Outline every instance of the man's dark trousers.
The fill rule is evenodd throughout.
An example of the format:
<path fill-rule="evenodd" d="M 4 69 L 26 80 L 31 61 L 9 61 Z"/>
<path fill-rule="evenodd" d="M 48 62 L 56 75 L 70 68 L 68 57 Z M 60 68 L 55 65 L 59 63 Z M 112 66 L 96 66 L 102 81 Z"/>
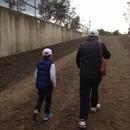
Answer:
<path fill-rule="evenodd" d="M 98 102 L 98 87 L 100 83 L 101 79 L 101 76 L 96 77 L 98 78 L 90 78 L 80 79 L 80 119 L 85 119 L 85 121 L 88 117 L 90 105 L 92 106 L 90 107 L 96 107 L 96 106 Z"/>

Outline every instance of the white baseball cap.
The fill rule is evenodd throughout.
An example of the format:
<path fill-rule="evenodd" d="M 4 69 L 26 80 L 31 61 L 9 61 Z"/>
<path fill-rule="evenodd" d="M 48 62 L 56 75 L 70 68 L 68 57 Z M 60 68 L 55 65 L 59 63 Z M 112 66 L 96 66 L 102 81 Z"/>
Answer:
<path fill-rule="evenodd" d="M 98 37 L 99 36 L 99 32 L 96 30 L 90 30 L 88 33 L 89 36 L 97 36 Z"/>
<path fill-rule="evenodd" d="M 52 50 L 49 48 L 45 48 L 44 50 L 43 48 L 42 55 L 44 56 L 48 56 L 52 55 Z"/>

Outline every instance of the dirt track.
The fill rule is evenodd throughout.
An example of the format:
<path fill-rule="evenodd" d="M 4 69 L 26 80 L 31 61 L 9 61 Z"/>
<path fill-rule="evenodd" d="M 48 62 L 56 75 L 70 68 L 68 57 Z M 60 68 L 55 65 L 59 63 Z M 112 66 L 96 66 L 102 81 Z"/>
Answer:
<path fill-rule="evenodd" d="M 79 119 L 79 83 L 78 70 L 75 63 L 75 52 L 74 52 L 56 61 L 57 71 L 57 87 L 54 91 L 53 96 L 53 100 L 52 109 L 54 116 L 50 121 L 46 122 L 42 122 L 42 113 L 39 118 L 39 122 L 35 123 L 31 121 L 33 108 L 35 103 L 36 93 L 34 86 L 34 73 L 29 74 L 23 79 L 11 84 L 7 89 L 3 89 L 0 93 L 0 130 L 44 130 L 78 130 L 77 123 Z M 95 114 L 90 114 L 88 122 L 88 130 L 129 130 L 130 128 L 129 124 L 130 120 L 130 106 L 129 102 L 130 96 L 130 38 L 129 40 L 125 38 L 120 37 L 102 37 L 102 40 L 106 42 L 112 54 L 112 58 L 108 63 L 108 71 L 101 84 L 100 91 L 100 100 L 102 107 L 101 111 Z"/>

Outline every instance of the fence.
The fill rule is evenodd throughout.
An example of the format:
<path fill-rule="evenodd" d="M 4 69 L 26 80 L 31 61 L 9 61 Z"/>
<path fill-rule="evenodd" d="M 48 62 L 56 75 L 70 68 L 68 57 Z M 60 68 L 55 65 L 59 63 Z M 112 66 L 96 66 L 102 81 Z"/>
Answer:
<path fill-rule="evenodd" d="M 43 18 L 39 15 L 39 11 L 40 11 L 38 7 L 38 5 L 40 2 L 40 0 L 25 0 L 27 1 L 21 0 L 0 0 L 0 4 L 1 6 L 9 8 L 9 1 L 17 1 L 17 3 L 15 7 L 14 6 L 13 10 L 19 11 L 25 14 L 30 15 L 37 18 L 41 19 Z M 87 32 L 88 30 L 89 29 L 85 26 L 81 24 L 80 23 L 80 27 L 79 31 L 83 32 Z M 19 6 L 20 4 L 24 5 L 20 7 Z M 51 22 L 53 22 L 52 20 Z"/>
<path fill-rule="evenodd" d="M 35 17 L 40 18 L 38 6 L 38 4 L 40 0 L 26 0 L 26 2 L 24 1 L 19 0 L 18 3 L 20 3 L 16 5 L 13 9 L 13 10 L 20 11 L 18 9 L 18 5 L 22 3 L 24 6 L 22 8 L 24 9 L 19 12 L 21 12 Z M 0 0 L 0 4 L 1 6 L 9 8 L 9 0 Z M 14 0 L 16 1 L 18 0 Z"/>

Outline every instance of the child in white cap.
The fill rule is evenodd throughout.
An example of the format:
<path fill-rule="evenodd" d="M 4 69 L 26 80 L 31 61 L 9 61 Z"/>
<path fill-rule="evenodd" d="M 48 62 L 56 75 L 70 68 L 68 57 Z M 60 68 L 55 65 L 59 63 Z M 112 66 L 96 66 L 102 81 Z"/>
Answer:
<path fill-rule="evenodd" d="M 52 92 L 53 88 L 56 87 L 56 72 L 55 65 L 52 60 L 52 50 L 48 48 L 45 48 L 42 52 L 43 59 L 39 62 L 38 63 L 36 67 L 35 75 L 36 81 L 36 87 L 38 91 L 38 98 L 34 109 L 33 116 L 33 121 L 37 121 L 38 120 L 37 116 L 38 118 L 38 113 L 39 113 L 43 102 L 45 99 L 44 115 L 43 120 L 45 121 L 49 120 L 52 116 L 52 113 L 50 111 L 51 102 Z"/>

